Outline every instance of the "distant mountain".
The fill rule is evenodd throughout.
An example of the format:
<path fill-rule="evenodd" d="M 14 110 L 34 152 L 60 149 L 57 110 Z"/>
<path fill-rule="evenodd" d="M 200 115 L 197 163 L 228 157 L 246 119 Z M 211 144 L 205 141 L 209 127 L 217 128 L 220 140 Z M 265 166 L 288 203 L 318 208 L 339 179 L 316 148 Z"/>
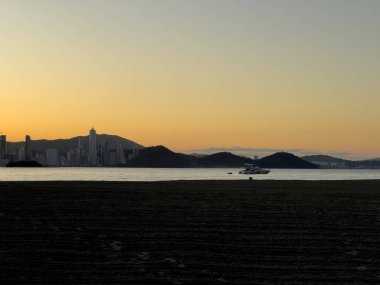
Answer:
<path fill-rule="evenodd" d="M 192 153 L 188 154 L 190 155 L 198 158 L 201 158 L 207 156 L 207 154 Z"/>
<path fill-rule="evenodd" d="M 367 169 L 380 169 L 380 161 L 378 160 L 364 160 L 362 161 L 350 161 L 352 162 L 348 165 L 352 168 Z"/>
<path fill-rule="evenodd" d="M 352 161 L 333 157 L 326 155 L 310 155 L 312 156 L 307 156 L 301 157 L 305 160 L 311 163 L 312 163 L 316 164 L 320 166 L 320 168 L 348 168 L 352 167 L 353 163 Z"/>
<path fill-rule="evenodd" d="M 255 164 L 261 167 L 270 168 L 279 168 L 300 169 L 315 169 L 320 167 L 317 165 L 304 160 L 292 154 L 284 152 L 280 152 L 260 159 L 256 161 L 255 160 Z"/>
<path fill-rule="evenodd" d="M 31 149 L 41 153 L 45 152 L 45 150 L 50 148 L 57 149 L 60 154 L 65 154 L 71 149 L 75 149 L 78 145 L 78 141 L 81 137 L 83 140 L 84 148 L 88 150 L 88 136 L 80 136 L 67 139 L 45 140 L 32 140 L 31 145 Z M 131 149 L 136 148 L 140 149 L 144 147 L 130 140 L 115 135 L 99 134 L 97 137 L 97 144 L 102 144 L 106 142 L 109 144 L 108 149 L 112 149 L 116 147 L 121 144 L 124 148 Z M 24 147 L 24 142 L 8 142 L 7 145 L 8 149 L 8 153 L 15 149 L 19 149 L 20 147 Z"/>
<path fill-rule="evenodd" d="M 250 164 L 254 163 L 254 160 L 247 158 L 235 155 L 231 153 L 227 152 L 221 152 L 219 153 L 211 154 L 198 159 L 198 164 L 199 166 L 208 167 L 240 167 L 247 163 L 251 163 Z"/>
<path fill-rule="evenodd" d="M 320 165 L 321 168 L 332 168 L 345 169 L 349 168 L 354 169 L 380 169 L 380 161 L 379 159 L 375 159 L 356 161 L 349 160 L 337 158 L 325 155 L 311 155 L 313 156 L 309 156 L 301 157 L 307 161 Z"/>
<path fill-rule="evenodd" d="M 380 161 L 380 158 L 375 158 L 366 160 L 364 161 Z"/>
<path fill-rule="evenodd" d="M 202 157 L 177 153 L 174 152 L 163 146 L 154 146 L 152 147 L 148 147 L 140 150 L 138 157 L 127 163 L 127 166 L 138 167 L 239 167 L 247 163 L 252 163 L 254 160 L 234 155 L 234 154 L 225 152 L 202 156 Z"/>
<path fill-rule="evenodd" d="M 243 164 L 255 164 L 262 167 L 273 168 L 318 168 L 318 166 L 303 160 L 297 156 L 287 153 L 278 153 L 271 156 L 265 157 L 259 160 L 253 160 L 249 158 L 238 156 L 228 152 L 222 152 L 204 156 L 205 157 L 198 157 L 174 152 L 163 146 L 154 146 L 152 147 L 148 147 L 140 150 L 139 156 L 126 164 L 127 167 L 174 167 L 172 168 L 181 167 L 207 167 L 211 168 L 220 167 L 240 167 L 245 165 Z"/>
<path fill-rule="evenodd" d="M 303 159 L 310 162 L 317 162 L 334 163 L 342 163 L 351 162 L 348 160 L 332 157 L 327 155 L 313 155 L 309 156 L 305 156 L 301 158 Z"/>
<path fill-rule="evenodd" d="M 176 168 L 189 167 L 193 167 L 197 166 L 197 158 L 192 156 L 174 152 L 163 146 L 152 146 L 140 150 L 139 156 L 134 159 L 126 164 L 126 166 L 135 167 L 165 167 L 169 168 L 171 167 Z"/>

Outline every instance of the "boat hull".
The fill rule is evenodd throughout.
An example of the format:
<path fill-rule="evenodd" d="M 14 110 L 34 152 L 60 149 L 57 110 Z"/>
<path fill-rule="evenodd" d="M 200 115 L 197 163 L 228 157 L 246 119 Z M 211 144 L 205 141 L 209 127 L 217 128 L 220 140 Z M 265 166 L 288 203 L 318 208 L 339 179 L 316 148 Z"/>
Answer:
<path fill-rule="evenodd" d="M 249 175 L 254 174 L 267 174 L 271 171 L 269 170 L 243 170 L 238 172 L 240 173 L 238 174 L 251 174 Z"/>

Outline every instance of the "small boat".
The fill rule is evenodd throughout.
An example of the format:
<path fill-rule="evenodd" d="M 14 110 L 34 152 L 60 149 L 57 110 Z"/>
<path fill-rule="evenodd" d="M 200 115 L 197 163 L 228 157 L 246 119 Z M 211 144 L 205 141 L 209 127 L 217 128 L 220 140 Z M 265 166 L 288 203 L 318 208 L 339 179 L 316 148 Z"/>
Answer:
<path fill-rule="evenodd" d="M 239 171 L 239 174 L 267 174 L 271 171 L 270 170 L 264 169 L 256 166 L 252 164 L 246 164 L 244 170 Z"/>

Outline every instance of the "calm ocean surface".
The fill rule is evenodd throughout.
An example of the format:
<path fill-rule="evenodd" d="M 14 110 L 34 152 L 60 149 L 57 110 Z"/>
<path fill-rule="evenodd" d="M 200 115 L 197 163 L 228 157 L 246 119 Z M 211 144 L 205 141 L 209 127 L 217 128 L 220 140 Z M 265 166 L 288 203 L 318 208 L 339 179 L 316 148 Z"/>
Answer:
<path fill-rule="evenodd" d="M 224 180 L 247 179 L 251 176 L 255 179 L 294 180 L 351 180 L 380 179 L 380 170 L 303 170 L 275 169 L 266 175 L 244 175 L 238 174 L 239 169 L 221 168 L 206 169 L 202 168 L 177 169 L 167 168 L 2 168 L 0 170 L 0 181 L 65 181 L 73 180 L 90 181 L 159 181 L 182 180 Z M 232 172 L 232 174 L 227 173 Z"/>

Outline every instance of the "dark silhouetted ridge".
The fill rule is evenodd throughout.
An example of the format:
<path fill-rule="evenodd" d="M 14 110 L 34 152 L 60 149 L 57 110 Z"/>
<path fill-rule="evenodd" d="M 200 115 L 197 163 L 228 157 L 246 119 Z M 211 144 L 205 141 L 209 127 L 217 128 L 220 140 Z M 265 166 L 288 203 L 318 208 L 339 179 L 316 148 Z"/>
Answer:
<path fill-rule="evenodd" d="M 289 153 L 277 153 L 259 160 L 253 160 L 249 158 L 243 157 L 227 152 L 222 152 L 209 155 L 200 158 L 193 156 L 174 152 L 163 146 L 152 146 L 140 150 L 139 156 L 127 163 L 126 166 L 135 167 L 197 167 L 241 167 L 248 163 L 268 168 L 294 168 L 309 169 L 318 168 L 318 166 Z"/>
<path fill-rule="evenodd" d="M 233 154 L 228 152 L 220 152 L 218 153 L 212 154 L 198 159 L 198 162 L 199 166 L 208 167 L 240 167 L 247 163 L 255 163 L 252 159 L 239 156 Z"/>
<path fill-rule="evenodd" d="M 319 164 L 324 168 L 343 168 L 364 169 L 380 169 L 380 161 L 376 159 L 363 160 L 355 161 L 337 158 L 326 155 L 314 155 L 310 156 L 306 156 L 302 158 L 307 161 Z"/>
<path fill-rule="evenodd" d="M 165 147 L 160 145 L 161 146 L 154 146 L 145 148 L 140 150 L 139 156 L 127 163 L 127 166 L 140 167 L 192 167 L 196 166 L 196 158 L 192 156 L 174 152 Z"/>
<path fill-rule="evenodd" d="M 326 155 L 312 155 L 308 156 L 305 156 L 301 158 L 303 159 L 310 162 L 318 162 L 335 163 L 347 163 L 351 161 L 347 160 L 346 160 Z"/>
<path fill-rule="evenodd" d="M 280 152 L 263 158 L 256 161 L 255 162 L 258 166 L 268 168 L 280 168 L 301 169 L 314 169 L 319 168 L 319 166 L 304 160 L 292 154 L 284 152 Z"/>

